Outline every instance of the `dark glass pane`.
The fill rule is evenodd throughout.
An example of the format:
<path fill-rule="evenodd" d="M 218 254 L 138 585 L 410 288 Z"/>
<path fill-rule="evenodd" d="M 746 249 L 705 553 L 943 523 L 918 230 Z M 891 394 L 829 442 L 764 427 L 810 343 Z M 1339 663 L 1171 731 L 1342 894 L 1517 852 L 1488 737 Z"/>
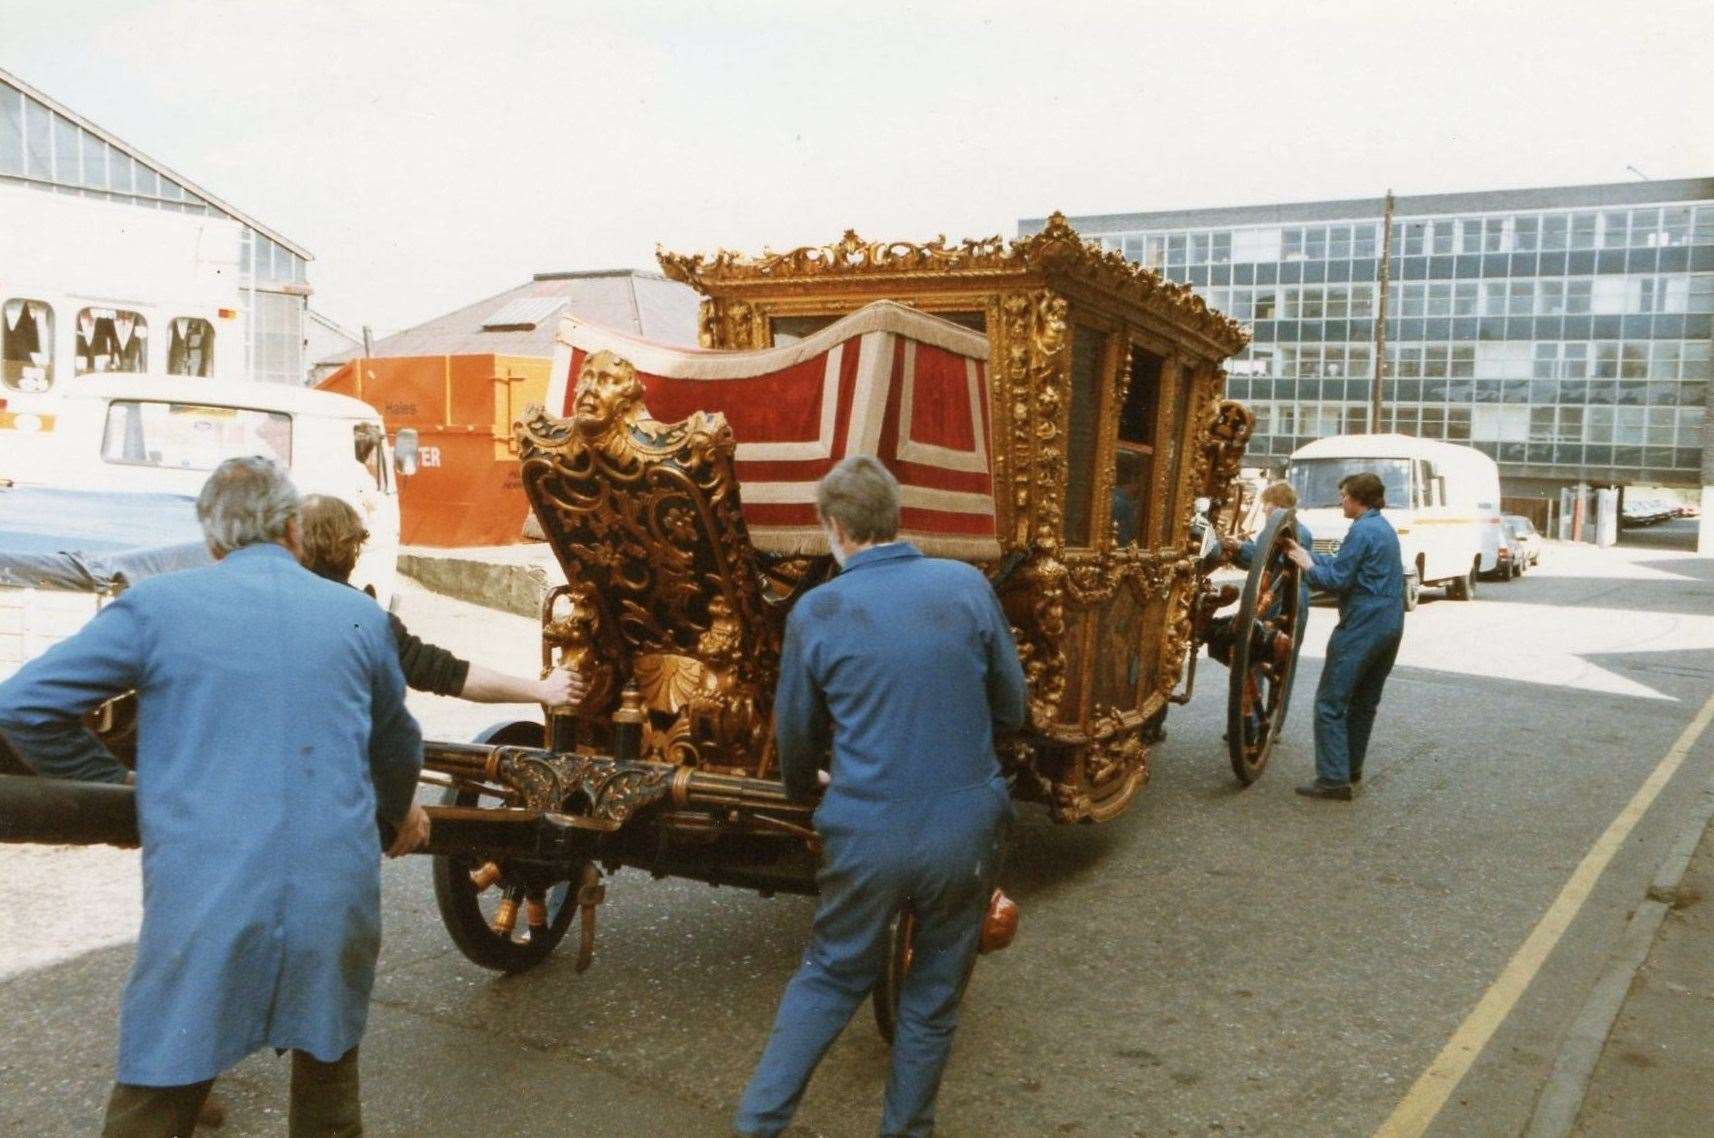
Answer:
<path fill-rule="evenodd" d="M 1676 246 L 1658 250 L 1658 270 L 1662 272 L 1678 272 L 1685 271 L 1689 264 L 1689 249 L 1684 246 Z"/>
<path fill-rule="evenodd" d="M 1504 318 L 1496 317 L 1483 317 L 1478 320 L 1477 338 L 1484 341 L 1498 341 L 1504 339 L 1505 331 L 1505 323 Z"/>
<path fill-rule="evenodd" d="M 1633 446 L 1621 446 L 1613 448 L 1611 464 L 1615 466 L 1628 467 L 1640 467 L 1642 463 L 1642 448 Z"/>
<path fill-rule="evenodd" d="M 1626 253 L 1622 250 L 1604 250 L 1597 253 L 1596 272 L 1600 274 L 1621 274 L 1625 272 Z"/>
<path fill-rule="evenodd" d="M 1561 464 L 1581 464 L 1584 459 L 1584 449 L 1582 444 L 1561 442 L 1554 444 L 1554 462 Z"/>
<path fill-rule="evenodd" d="M 1488 254 L 1483 257 L 1481 275 L 1485 278 L 1503 278 L 1509 275 L 1509 261 L 1507 256 L 1503 254 Z"/>
<path fill-rule="evenodd" d="M 1279 267 L 1276 263 L 1260 263 L 1255 266 L 1255 283 L 1259 285 L 1277 284 Z"/>
<path fill-rule="evenodd" d="M 1597 315 L 1593 317 L 1591 337 L 1597 339 L 1620 339 L 1622 324 L 1622 317 L 1615 315 Z"/>
<path fill-rule="evenodd" d="M 1358 282 L 1372 282 L 1378 280 L 1378 258 L 1357 258 L 1352 261 L 1350 280 Z"/>
<path fill-rule="evenodd" d="M 1429 259 L 1429 279 L 1452 279 L 1456 274 L 1457 258 L 1450 256 L 1435 256 Z"/>
<path fill-rule="evenodd" d="M 24 105 L 22 93 L 0 81 L 0 174 L 23 174 L 25 170 L 24 149 Z"/>
<path fill-rule="evenodd" d="M 1458 404 L 1466 404 L 1472 402 L 1474 397 L 1474 381 L 1467 379 L 1457 379 L 1446 382 L 1446 398 L 1449 403 Z"/>
<path fill-rule="evenodd" d="M 1429 273 L 1428 257 L 1409 257 L 1404 259 L 1404 271 L 1402 279 L 1414 281 L 1428 279 Z"/>
<path fill-rule="evenodd" d="M 1325 263 L 1318 261 L 1302 263 L 1302 280 L 1306 283 L 1322 283 L 1325 279 Z"/>
<path fill-rule="evenodd" d="M 1647 401 L 1649 405 L 1671 406 L 1677 403 L 1677 391 L 1678 385 L 1676 381 L 1656 381 L 1647 384 Z"/>
<path fill-rule="evenodd" d="M 1418 342 L 1424 340 L 1425 320 L 1421 318 L 1410 318 L 1399 321 L 1399 330 L 1396 338 L 1401 341 Z"/>
<path fill-rule="evenodd" d="M 1683 334 L 1685 339 L 1709 339 L 1714 321 L 1709 314 L 1688 314 L 1683 319 Z"/>
<path fill-rule="evenodd" d="M 1567 259 L 1565 252 L 1558 253 L 1544 253 L 1540 255 L 1538 263 L 1538 273 L 1543 276 L 1556 276 L 1565 275 Z"/>
<path fill-rule="evenodd" d="M 1654 317 L 1653 326 L 1653 333 L 1656 338 L 1675 339 L 1683 338 L 1684 332 L 1684 317 L 1680 314 L 1659 314 Z"/>
<path fill-rule="evenodd" d="M 1618 402 L 1623 405 L 1643 405 L 1647 398 L 1647 383 L 1634 381 L 1621 381 L 1618 385 Z"/>
<path fill-rule="evenodd" d="M 1591 338 L 1594 319 L 1588 315 L 1568 315 L 1564 320 L 1564 338 L 1571 340 L 1582 340 Z"/>
<path fill-rule="evenodd" d="M 1401 401 L 1410 402 L 1419 402 L 1424 400 L 1423 381 L 1419 379 L 1402 379 L 1396 381 L 1397 389 L 1396 398 Z M 1444 400 L 1444 383 L 1440 383 L 1440 393 L 1436 398 Z"/>
<path fill-rule="evenodd" d="M 1535 317 L 1533 323 L 1533 338 L 1539 340 L 1557 340 L 1561 338 L 1563 323 L 1563 317 Z"/>
<path fill-rule="evenodd" d="M 1689 270 L 1696 271 L 1714 271 L 1714 246 L 1702 245 L 1691 248 Z"/>
<path fill-rule="evenodd" d="M 1526 444 L 1513 442 L 1504 442 L 1499 445 L 1498 461 L 1505 462 L 1521 462 L 1526 461 Z"/>
<path fill-rule="evenodd" d="M 1351 280 L 1351 262 L 1347 260 L 1337 260 L 1325 264 L 1326 280 L 1330 282 L 1345 282 Z"/>
<path fill-rule="evenodd" d="M 1673 452 L 1671 447 L 1663 447 L 1651 446 L 1646 448 L 1644 462 L 1646 466 L 1655 469 L 1669 469 L 1673 462 Z"/>
<path fill-rule="evenodd" d="M 1594 274 L 1596 266 L 1596 257 L 1594 251 L 1574 251 L 1567 256 L 1566 275 L 1577 276 Z"/>
<path fill-rule="evenodd" d="M 1630 249 L 1625 257 L 1626 271 L 1630 273 L 1654 273 L 1657 269 L 1658 249 Z"/>
<path fill-rule="evenodd" d="M 1325 339 L 1324 334 L 1323 322 L 1319 320 L 1300 321 L 1299 334 L 1299 339 L 1304 342 L 1317 342 Z"/>
<path fill-rule="evenodd" d="M 1509 259 L 1509 275 L 1516 277 L 1531 277 L 1537 275 L 1536 254 L 1532 253 L 1513 253 Z"/>
<path fill-rule="evenodd" d="M 1070 373 L 1071 387 L 1066 446 L 1068 469 L 1064 513 L 1064 535 L 1068 545 L 1089 546 L 1093 511 L 1094 466 L 1099 440 L 1100 396 L 1107 335 L 1080 325 L 1074 329 Z"/>
<path fill-rule="evenodd" d="M 1500 401 L 1501 389 L 1501 380 L 1480 380 L 1475 382 L 1474 391 L 1475 402 L 1482 403 L 1496 403 Z"/>
<path fill-rule="evenodd" d="M 1245 262 L 1232 265 L 1234 283 L 1240 285 L 1254 284 L 1255 272 L 1255 264 Z"/>
<path fill-rule="evenodd" d="M 1479 322 L 1477 318 L 1471 317 L 1460 317 L 1453 320 L 1451 337 L 1453 340 L 1466 341 L 1478 339 L 1479 331 Z"/>
<path fill-rule="evenodd" d="M 1256 322 L 1253 326 L 1253 342 L 1258 344 L 1275 342 L 1277 336 L 1276 323 L 1270 320 Z"/>
<path fill-rule="evenodd" d="M 1585 461 L 1592 465 L 1608 466 L 1613 464 L 1614 448 L 1609 445 L 1588 445 L 1585 449 Z"/>
<path fill-rule="evenodd" d="M 1218 286 L 1231 284 L 1231 266 L 1226 264 L 1210 266 L 1209 283 Z"/>
<path fill-rule="evenodd" d="M 1581 404 L 1590 402 L 1590 394 L 1591 382 L 1586 380 L 1566 380 L 1560 382 L 1560 388 L 1557 401 L 1562 404 Z"/>
<path fill-rule="evenodd" d="M 1629 314 L 1622 317 L 1622 336 L 1627 339 L 1647 339 L 1651 337 L 1653 318 L 1647 314 Z"/>
<path fill-rule="evenodd" d="M 1302 270 L 1303 266 L 1301 262 L 1288 262 L 1278 266 L 1279 278 L 1280 283 L 1299 283 L 1302 278 Z"/>
<path fill-rule="evenodd" d="M 1554 445 L 1550 443 L 1532 443 L 1527 446 L 1524 461 L 1539 464 L 1544 464 L 1553 462 Z"/>
<path fill-rule="evenodd" d="M 1206 286 L 1209 282 L 1209 268 L 1205 265 L 1190 267 L 1188 277 L 1189 283 L 1195 286 Z"/>
<path fill-rule="evenodd" d="M 1366 343 L 1374 341 L 1375 331 L 1375 322 L 1371 319 L 1352 320 L 1347 323 L 1348 340 Z"/>
<path fill-rule="evenodd" d="M 1448 381 L 1439 379 L 1421 380 L 1422 388 L 1421 401 L 1430 403 L 1446 401 L 1448 392 Z"/>
<path fill-rule="evenodd" d="M 1510 379 L 1503 382 L 1503 398 L 1506 403 L 1523 403 L 1527 402 L 1548 403 L 1553 402 L 1555 385 L 1553 381 L 1532 381 L 1520 379 Z"/>

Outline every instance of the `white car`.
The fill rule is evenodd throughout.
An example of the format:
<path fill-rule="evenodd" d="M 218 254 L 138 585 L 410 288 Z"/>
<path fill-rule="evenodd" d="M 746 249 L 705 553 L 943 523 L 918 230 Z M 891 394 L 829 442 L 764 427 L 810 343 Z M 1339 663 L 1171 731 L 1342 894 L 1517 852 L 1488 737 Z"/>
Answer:
<path fill-rule="evenodd" d="M 1542 537 L 1528 517 L 1521 515 L 1503 515 L 1503 520 L 1523 550 L 1522 567 L 1532 567 L 1539 565 L 1542 546 Z"/>

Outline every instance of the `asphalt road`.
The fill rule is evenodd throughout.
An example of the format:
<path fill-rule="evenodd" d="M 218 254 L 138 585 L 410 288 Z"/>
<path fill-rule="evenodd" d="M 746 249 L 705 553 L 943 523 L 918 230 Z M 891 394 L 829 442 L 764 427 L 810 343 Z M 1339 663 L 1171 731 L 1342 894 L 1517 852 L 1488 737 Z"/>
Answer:
<path fill-rule="evenodd" d="M 1540 567 L 1515 583 L 1483 583 L 1473 604 L 1428 597 L 1408 621 L 1406 640 L 1383 703 L 1363 793 L 1353 805 L 1307 801 L 1290 790 L 1312 774 L 1311 699 L 1333 610 L 1314 609 L 1287 737 L 1260 783 L 1239 791 L 1222 753 L 1223 672 L 1206 664 L 1194 702 L 1173 712 L 1147 787 L 1122 819 L 1101 827 L 1060 828 L 1026 807 L 1006 885 L 1024 908 L 1017 944 L 977 967 L 939 1108 L 944 1136 L 1363 1135 L 1379 1127 L 1494 982 L 1588 851 L 1714 690 L 1714 561 L 1693 559 L 1661 539 L 1606 551 L 1549 544 Z M 499 979 L 464 962 L 439 927 L 424 861 L 386 867 L 386 941 L 363 1067 L 370 1134 L 722 1135 L 806 935 L 812 903 L 621 873 L 610 882 L 594 969 L 576 976 L 567 951 L 527 976 Z M 1626 842 L 1561 940 L 1430 1127 L 1430 1135 L 1516 1134 L 1568 1025 L 1673 838 L 1691 798 L 1714 772 L 1714 737 L 1704 737 Z M 0 1133 L 92 1134 L 110 1077 L 116 1008 L 131 949 L 124 942 L 77 955 L 75 934 L 50 963 L 0 979 Z M 838 1138 L 875 1133 L 888 1056 L 863 1010 L 828 1056 L 800 1111 L 801 1133 Z M 414 632 L 519 671 L 535 658 L 534 624 L 412 591 L 404 613 Z M 283 1134 L 285 1064 L 270 1054 L 250 1058 L 221 1083 L 232 1104 L 226 1136 Z M 108 890 L 127 867 L 81 867 L 68 855 L 63 905 L 95 945 L 125 938 L 100 911 L 79 914 L 80 872 Z M 491 717 L 485 709 L 419 696 L 416 708 L 431 735 L 465 738 Z M 46 919 L 40 890 L 0 894 L 0 945 Z"/>

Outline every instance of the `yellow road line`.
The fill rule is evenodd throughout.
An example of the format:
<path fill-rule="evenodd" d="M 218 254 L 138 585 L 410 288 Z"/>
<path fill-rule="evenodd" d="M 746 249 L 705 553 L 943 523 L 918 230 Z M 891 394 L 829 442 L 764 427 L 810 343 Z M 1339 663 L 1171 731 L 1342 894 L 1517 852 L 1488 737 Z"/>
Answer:
<path fill-rule="evenodd" d="M 1386 1122 L 1375 1133 L 1374 1138 L 1417 1138 L 1424 1133 L 1509 1013 L 1586 902 L 1602 873 L 1714 718 L 1714 697 L 1712 693 L 1635 795 L 1595 843 L 1521 947 L 1429 1067 L 1424 1071 Z"/>

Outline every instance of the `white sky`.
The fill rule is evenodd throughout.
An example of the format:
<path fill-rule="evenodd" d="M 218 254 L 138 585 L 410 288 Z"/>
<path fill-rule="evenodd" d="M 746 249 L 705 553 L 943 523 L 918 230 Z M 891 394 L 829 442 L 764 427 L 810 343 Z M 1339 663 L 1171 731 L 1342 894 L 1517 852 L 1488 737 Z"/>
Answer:
<path fill-rule="evenodd" d="M 1018 217 L 1364 196 L 1629 180 L 1628 164 L 1656 179 L 1714 174 L 1714 10 L 1703 0 L 1656 0 L 1643 4 L 1447 0 L 1197 4 L 874 0 L 771 2 L 466 3 L 455 0 L 161 0 L 155 2 L 0 0 L 0 59 L 24 79 L 312 251 L 313 306 L 344 324 L 391 332 L 551 270 L 654 266 L 654 244 L 685 251 L 823 243 L 851 227 L 873 240 L 1013 234 Z"/>

